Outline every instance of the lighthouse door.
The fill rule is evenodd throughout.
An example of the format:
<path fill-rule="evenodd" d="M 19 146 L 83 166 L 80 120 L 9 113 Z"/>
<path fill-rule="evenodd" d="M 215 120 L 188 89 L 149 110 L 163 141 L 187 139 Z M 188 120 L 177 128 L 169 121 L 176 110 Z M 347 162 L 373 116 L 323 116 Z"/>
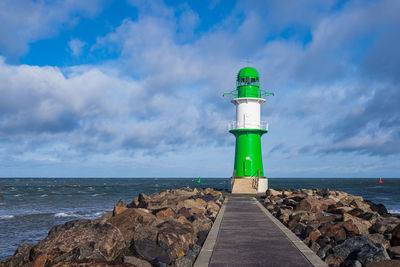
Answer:
<path fill-rule="evenodd" d="M 252 162 L 250 158 L 251 157 L 246 157 L 246 158 L 244 162 L 244 175 L 247 176 L 251 176 Z"/>

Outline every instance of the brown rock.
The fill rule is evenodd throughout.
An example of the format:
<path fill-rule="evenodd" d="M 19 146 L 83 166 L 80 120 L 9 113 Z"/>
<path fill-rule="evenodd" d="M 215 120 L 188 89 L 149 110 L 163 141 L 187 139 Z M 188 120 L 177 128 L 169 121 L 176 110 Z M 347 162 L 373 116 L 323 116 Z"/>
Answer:
<path fill-rule="evenodd" d="M 340 264 L 341 264 L 343 260 L 338 257 L 334 256 L 336 255 L 330 254 L 325 258 L 324 262 L 330 266 L 332 265 L 333 266 L 340 266 Z"/>
<path fill-rule="evenodd" d="M 343 226 L 346 232 L 347 239 L 348 238 L 350 238 L 360 234 L 359 228 L 350 220 L 344 222 L 340 222 L 337 224 Z"/>
<path fill-rule="evenodd" d="M 365 212 L 371 212 L 371 213 L 373 212 L 370 207 L 370 205 L 362 200 L 358 199 L 354 199 L 350 204 L 350 206 L 352 206 L 360 209 Z"/>
<path fill-rule="evenodd" d="M 178 214 L 179 214 L 187 218 L 191 217 L 190 213 L 188 209 L 184 207 L 183 207 L 179 209 Z"/>
<path fill-rule="evenodd" d="M 383 260 L 385 261 L 375 262 L 368 263 L 367 262 L 366 267 L 400 267 L 400 261 L 398 260 Z"/>
<path fill-rule="evenodd" d="M 392 259 L 400 259 L 400 246 L 396 246 L 388 248 L 389 254 Z"/>
<path fill-rule="evenodd" d="M 161 228 L 157 237 L 158 244 L 162 247 L 166 248 L 170 259 L 172 260 L 176 259 L 180 255 L 184 255 L 184 251 L 188 251 L 190 249 L 190 245 L 194 243 L 196 238 L 192 231 L 188 230 L 188 226 L 183 225 L 178 223 L 173 225 L 165 225 Z"/>
<path fill-rule="evenodd" d="M 205 207 L 194 199 L 187 199 L 182 202 L 178 204 L 177 209 L 179 209 L 182 207 L 184 207 L 191 211 L 189 212 L 192 214 L 204 214 L 206 211 Z"/>
<path fill-rule="evenodd" d="M 157 241 L 157 235 L 159 231 L 159 230 L 156 226 L 148 225 L 143 225 L 139 224 L 135 229 L 133 235 L 133 239 L 134 241 L 143 239 L 147 239 L 146 238 L 155 242 Z"/>
<path fill-rule="evenodd" d="M 125 264 L 120 264 L 116 262 L 108 262 L 96 259 L 84 259 L 86 260 L 72 261 L 65 261 L 50 265 L 53 267 L 127 267 L 127 265 Z M 25 267 L 29 267 L 27 266 L 22 266 Z"/>
<path fill-rule="evenodd" d="M 326 210 L 330 204 L 334 204 L 330 201 L 326 200 L 322 200 L 314 198 L 308 198 L 301 200 L 297 206 L 296 207 L 296 211 L 304 210 L 305 211 L 314 212 L 318 212 Z"/>
<path fill-rule="evenodd" d="M 309 218 L 309 213 L 306 211 L 296 211 L 291 214 L 291 218 L 293 218 L 298 221 L 300 222 L 305 221 L 307 221 Z"/>
<path fill-rule="evenodd" d="M 3 261 L 0 261 L 0 266 L 3 267 L 10 267 L 21 266 L 25 264 L 26 263 L 30 262 L 30 252 L 34 245 L 30 244 L 21 244 L 17 249 L 12 257 L 7 260 Z"/>
<path fill-rule="evenodd" d="M 362 219 L 351 215 L 346 213 L 344 214 L 343 215 L 343 221 L 347 221 L 349 220 L 353 222 L 355 226 L 359 229 L 360 234 L 361 234 L 365 235 L 369 233 L 368 229 L 373 225 L 368 221 Z"/>
<path fill-rule="evenodd" d="M 47 262 L 48 261 L 47 256 L 46 254 L 43 254 L 39 256 L 34 260 L 33 265 L 33 267 L 45 267 Z"/>
<path fill-rule="evenodd" d="M 374 243 L 381 243 L 387 250 L 390 246 L 390 241 L 385 239 L 384 235 L 377 233 L 373 233 L 375 234 L 367 234 L 366 236 Z"/>
<path fill-rule="evenodd" d="M 197 198 L 195 201 L 204 207 L 208 206 L 207 205 L 207 202 L 200 198 Z"/>
<path fill-rule="evenodd" d="M 211 229 L 213 222 L 209 218 L 202 214 L 198 214 L 200 215 L 197 215 L 195 220 L 192 223 L 192 225 L 196 233 L 202 231 L 208 231 Z"/>
<path fill-rule="evenodd" d="M 123 212 L 129 209 L 127 208 L 125 203 L 121 198 L 121 201 L 120 199 L 114 208 L 113 211 L 113 216 L 115 216 L 122 213 Z"/>
<path fill-rule="evenodd" d="M 354 216 L 358 217 L 364 213 L 365 213 L 363 210 L 357 207 L 358 208 L 355 208 L 351 210 L 348 212 L 347 213 L 353 216 Z"/>
<path fill-rule="evenodd" d="M 268 189 L 266 192 L 266 196 L 268 197 L 272 196 L 276 196 L 281 195 L 282 192 L 277 190 L 272 189 Z"/>
<path fill-rule="evenodd" d="M 391 245 L 394 246 L 400 246 L 400 224 L 398 225 L 393 229 L 392 234 Z"/>
<path fill-rule="evenodd" d="M 320 222 L 320 224 L 322 224 L 330 222 L 334 222 L 340 215 L 327 213 L 319 212 L 317 213 L 316 214 L 316 220 Z"/>
<path fill-rule="evenodd" d="M 167 209 L 163 209 L 157 212 L 155 215 L 157 218 L 168 217 L 173 217 L 174 215 L 174 213 L 172 209 L 170 208 L 165 208 Z"/>
<path fill-rule="evenodd" d="M 118 228 L 122 234 L 123 237 L 127 246 L 128 245 L 130 244 L 134 234 L 134 229 L 137 224 L 139 224 L 139 219 L 141 216 L 139 213 L 135 212 L 135 209 L 129 209 L 127 211 L 117 215 L 109 219 L 107 222 Z"/>
<path fill-rule="evenodd" d="M 341 198 L 339 202 L 343 204 L 343 206 L 350 206 L 350 202 L 351 204 L 354 200 L 363 201 L 363 198 L 360 196 L 356 196 L 348 194 L 345 194 L 344 197 Z M 355 205 L 358 203 L 354 203 Z"/>
<path fill-rule="evenodd" d="M 136 267 L 151 267 L 152 265 L 148 262 L 142 259 L 137 258 L 133 256 L 124 256 L 123 262 L 126 264 L 130 264 L 135 266 Z"/>
<path fill-rule="evenodd" d="M 308 237 L 310 240 L 315 242 L 321 235 L 321 232 L 317 229 L 313 231 L 308 235 Z"/>
<path fill-rule="evenodd" d="M 310 247 L 310 249 L 316 253 L 318 253 L 316 252 L 320 249 L 320 245 L 317 243 L 312 241 Z"/>
<path fill-rule="evenodd" d="M 319 231 L 323 234 L 327 235 L 331 237 L 334 237 L 336 241 L 345 240 L 346 238 L 346 234 L 345 230 L 343 226 L 339 224 L 333 224 L 327 223 L 325 224 L 319 228 Z"/>
<path fill-rule="evenodd" d="M 217 215 L 219 211 L 220 207 L 213 201 L 208 201 L 206 206 L 207 212 L 211 217 L 216 218 Z"/>
<path fill-rule="evenodd" d="M 102 224 L 81 220 L 83 221 L 72 221 L 60 226 L 54 227 L 46 238 L 40 241 L 32 250 L 32 257 L 36 260 L 39 255 L 47 254 L 48 258 L 54 258 L 70 252 L 77 247 L 88 246 L 92 247 L 94 252 L 99 252 L 103 256 L 105 260 L 109 261 L 113 260 L 120 255 L 120 254 L 125 247 L 124 239 L 119 229 L 108 223 Z"/>
<path fill-rule="evenodd" d="M 177 220 L 178 222 L 184 224 L 186 223 L 190 224 L 190 221 L 186 219 L 186 217 L 185 216 L 181 216 L 177 218 Z"/>

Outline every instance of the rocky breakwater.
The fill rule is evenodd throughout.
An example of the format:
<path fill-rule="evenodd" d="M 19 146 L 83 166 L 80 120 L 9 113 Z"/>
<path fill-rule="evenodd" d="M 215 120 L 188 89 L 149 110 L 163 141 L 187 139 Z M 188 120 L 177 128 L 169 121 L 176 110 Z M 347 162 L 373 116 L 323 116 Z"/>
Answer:
<path fill-rule="evenodd" d="M 121 199 L 116 205 L 113 211 L 95 220 L 77 220 L 53 227 L 46 238 L 40 241 L 36 245 L 24 244 L 19 246 L 13 257 L 4 261 L 0 262 L 0 266 L 32 266 L 36 267 L 53 266 L 173 266 L 192 266 L 223 203 L 223 193 L 210 188 L 204 189 L 196 189 L 185 188 L 176 190 L 169 190 L 148 196 L 142 193 L 127 206 Z"/>
<path fill-rule="evenodd" d="M 322 259 L 330 266 L 400 266 L 400 219 L 388 213 L 384 205 L 380 204 L 375 204 L 360 197 L 343 192 L 324 189 L 276 190 L 268 189 L 265 198 L 261 199 L 267 209 L 294 233 Z"/>

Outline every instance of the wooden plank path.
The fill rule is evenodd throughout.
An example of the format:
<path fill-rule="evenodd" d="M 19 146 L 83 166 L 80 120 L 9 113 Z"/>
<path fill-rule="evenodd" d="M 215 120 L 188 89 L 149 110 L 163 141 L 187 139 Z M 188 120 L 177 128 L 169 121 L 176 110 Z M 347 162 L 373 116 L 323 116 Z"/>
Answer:
<path fill-rule="evenodd" d="M 297 266 L 301 267 L 318 266 L 327 266 L 324 262 L 290 231 L 269 213 L 253 196 L 245 195 L 229 195 L 225 205 L 222 208 L 212 228 L 200 254 L 195 264 L 196 267 L 211 266 L 269 266 L 274 267 Z"/>

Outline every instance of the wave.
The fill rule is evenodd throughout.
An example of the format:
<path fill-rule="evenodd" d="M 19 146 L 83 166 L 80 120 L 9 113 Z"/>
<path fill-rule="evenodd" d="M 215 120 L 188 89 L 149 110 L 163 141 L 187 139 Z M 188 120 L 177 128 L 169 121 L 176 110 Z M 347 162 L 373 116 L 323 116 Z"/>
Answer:
<path fill-rule="evenodd" d="M 0 215 L 0 219 L 10 219 L 16 217 L 13 215 Z"/>
<path fill-rule="evenodd" d="M 54 217 L 76 217 L 78 216 L 72 213 L 67 213 L 61 212 L 59 213 L 54 214 Z"/>
<path fill-rule="evenodd" d="M 400 209 L 389 209 L 388 212 L 394 214 L 400 214 Z"/>
<path fill-rule="evenodd" d="M 43 194 L 43 195 L 40 196 L 42 197 L 47 197 L 48 195 L 47 194 Z"/>

